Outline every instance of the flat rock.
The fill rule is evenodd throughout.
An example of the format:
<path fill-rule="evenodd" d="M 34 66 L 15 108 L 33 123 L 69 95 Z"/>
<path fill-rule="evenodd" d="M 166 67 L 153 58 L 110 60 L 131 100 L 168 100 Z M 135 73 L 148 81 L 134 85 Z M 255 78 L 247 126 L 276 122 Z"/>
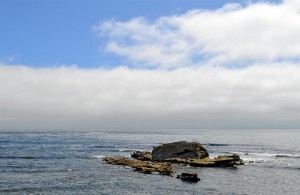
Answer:
<path fill-rule="evenodd" d="M 129 166 L 133 168 L 137 171 L 141 173 L 149 174 L 153 172 L 157 172 L 161 174 L 162 175 L 174 176 L 174 172 L 170 163 L 156 162 L 149 162 L 145 161 L 131 160 L 127 158 L 109 157 L 105 157 L 103 160 L 107 162 L 109 164 L 118 165 Z"/>
<path fill-rule="evenodd" d="M 167 159 L 163 162 L 168 162 L 178 164 L 187 164 L 191 166 L 198 167 L 215 167 L 216 165 L 216 164 L 213 160 L 208 157 L 203 159 L 191 158 L 187 159 L 177 158 L 173 158 Z"/>
<path fill-rule="evenodd" d="M 176 163 L 177 164 L 187 164 L 191 166 L 198 167 L 235 167 L 235 165 L 242 165 L 243 163 L 243 162 L 239 157 L 239 156 L 235 154 L 231 156 L 219 156 L 216 158 L 211 159 L 209 157 L 201 159 L 195 158 L 184 159 L 178 158 L 173 158 L 164 160 L 164 162 Z"/>

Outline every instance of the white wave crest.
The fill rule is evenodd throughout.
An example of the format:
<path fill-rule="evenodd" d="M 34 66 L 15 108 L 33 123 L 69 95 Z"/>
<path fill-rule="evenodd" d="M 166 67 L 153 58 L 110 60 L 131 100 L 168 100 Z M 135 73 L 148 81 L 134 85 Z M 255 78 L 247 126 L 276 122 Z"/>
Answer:
<path fill-rule="evenodd" d="M 244 163 L 247 164 L 249 164 L 256 163 L 254 164 L 261 163 L 268 161 L 264 158 L 243 158 Z"/>
<path fill-rule="evenodd" d="M 90 158 L 93 158 L 98 159 L 106 157 L 102 155 L 95 155 Z"/>
<path fill-rule="evenodd" d="M 256 153 L 240 152 L 231 152 L 242 156 L 256 156 L 268 158 L 300 158 L 300 154 L 292 154 L 276 153 Z"/>

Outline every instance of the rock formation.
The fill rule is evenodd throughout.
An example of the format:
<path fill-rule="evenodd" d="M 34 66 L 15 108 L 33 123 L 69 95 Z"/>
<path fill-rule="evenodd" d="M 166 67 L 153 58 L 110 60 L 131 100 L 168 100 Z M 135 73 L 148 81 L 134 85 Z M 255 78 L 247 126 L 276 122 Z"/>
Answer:
<path fill-rule="evenodd" d="M 131 156 L 133 158 L 144 161 L 152 161 L 152 156 L 151 152 L 145 151 L 136 151 L 132 153 Z"/>
<path fill-rule="evenodd" d="M 216 158 L 211 159 L 211 158 L 208 157 L 203 159 L 193 158 L 184 159 L 178 158 L 173 158 L 164 160 L 163 162 L 168 162 L 178 164 L 185 164 L 196 167 L 234 167 L 237 165 L 242 165 L 243 163 L 243 162 L 239 157 L 237 154 L 230 156 L 219 156 Z M 238 158 L 234 158 L 237 156 L 238 156 Z"/>
<path fill-rule="evenodd" d="M 110 164 L 129 166 L 133 168 L 137 171 L 142 173 L 149 174 L 153 172 L 157 172 L 163 175 L 174 176 L 175 172 L 171 164 L 188 165 L 196 167 L 233 167 L 244 164 L 242 159 L 240 159 L 239 155 L 235 154 L 228 156 L 219 156 L 215 158 L 209 158 L 209 155 L 206 150 L 201 144 L 196 142 L 191 142 L 181 141 L 170 143 L 162 144 L 154 148 L 152 152 L 138 151 L 132 153 L 131 156 L 138 160 L 133 160 L 126 158 L 109 157 L 105 157 L 103 160 Z M 194 174 L 189 174 L 185 173 L 185 174 L 177 176 L 183 180 L 196 181 L 198 176 Z"/>
<path fill-rule="evenodd" d="M 167 159 L 176 158 L 184 159 L 191 158 L 195 158 L 202 159 L 208 157 L 209 155 L 204 147 L 199 143 L 195 142 L 179 141 L 180 142 L 175 142 L 162 144 L 155 147 L 154 148 L 152 152 L 152 160 L 155 161 L 163 161 Z"/>
<path fill-rule="evenodd" d="M 145 161 L 141 161 L 131 160 L 126 158 L 110 157 L 105 157 L 103 160 L 107 162 L 109 164 L 118 165 L 129 166 L 133 168 L 137 171 L 141 173 L 149 174 L 153 172 L 157 172 L 161 174 L 162 175 L 174 176 L 174 172 L 170 163 L 154 163 Z"/>

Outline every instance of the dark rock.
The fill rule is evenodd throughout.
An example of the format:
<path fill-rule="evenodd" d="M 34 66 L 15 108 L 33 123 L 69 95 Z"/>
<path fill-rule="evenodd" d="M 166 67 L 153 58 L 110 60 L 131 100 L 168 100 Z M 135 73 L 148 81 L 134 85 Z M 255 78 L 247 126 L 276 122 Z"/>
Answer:
<path fill-rule="evenodd" d="M 243 161 L 238 154 L 234 154 L 230 156 L 227 157 L 232 157 L 234 160 L 235 165 L 244 165 L 244 162 Z"/>
<path fill-rule="evenodd" d="M 235 154 L 227 156 L 219 156 L 216 158 L 211 160 L 214 161 L 217 167 L 235 167 L 235 165 L 243 165 L 244 163 L 242 159 L 240 159 L 239 155 Z"/>
<path fill-rule="evenodd" d="M 155 147 L 154 148 L 152 152 L 152 160 L 155 161 L 162 161 L 173 158 L 187 159 L 190 158 L 197 158 L 202 159 L 208 157 L 209 155 L 204 147 L 199 143 L 195 142 L 179 141 L 180 142 L 175 142 L 162 144 Z"/>
<path fill-rule="evenodd" d="M 198 174 L 196 173 L 182 173 L 181 175 L 177 175 L 177 178 L 179 178 L 185 181 L 196 182 L 197 182 L 201 179 L 199 177 L 198 179 Z"/>
<path fill-rule="evenodd" d="M 131 156 L 133 158 L 144 161 L 152 161 L 152 157 L 151 152 L 147 151 L 136 151 L 132 153 Z"/>

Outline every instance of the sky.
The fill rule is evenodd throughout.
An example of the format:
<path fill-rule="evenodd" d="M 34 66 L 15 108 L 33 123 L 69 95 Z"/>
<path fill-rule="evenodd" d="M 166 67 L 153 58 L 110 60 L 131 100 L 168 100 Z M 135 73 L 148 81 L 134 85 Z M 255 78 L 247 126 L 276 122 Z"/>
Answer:
<path fill-rule="evenodd" d="M 272 128 L 281 129 L 300 128 L 300 0 L 264 1 L 187 0 L 183 1 L 177 0 L 129 0 L 125 1 L 117 0 L 104 1 L 88 0 L 0 0 L 0 129 L 5 130 L 15 129 L 104 130 L 191 129 L 231 129 Z"/>

